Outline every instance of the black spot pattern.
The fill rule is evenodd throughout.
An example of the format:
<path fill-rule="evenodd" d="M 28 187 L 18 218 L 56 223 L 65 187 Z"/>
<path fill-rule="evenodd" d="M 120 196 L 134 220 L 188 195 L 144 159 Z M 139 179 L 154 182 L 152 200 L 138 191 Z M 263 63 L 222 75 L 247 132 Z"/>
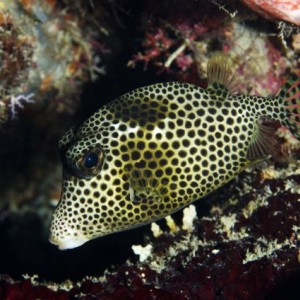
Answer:
<path fill-rule="evenodd" d="M 51 230 L 53 240 L 60 242 L 67 237 L 76 239 L 82 237 L 88 239 L 131 228 L 163 217 L 205 195 L 227 182 L 252 163 L 247 158 L 247 152 L 253 136 L 257 130 L 257 120 L 263 115 L 278 120 L 283 112 L 276 100 L 246 96 L 228 96 L 223 90 L 207 91 L 193 85 L 176 83 L 158 84 L 137 89 L 122 96 L 94 113 L 75 133 L 72 129 L 60 140 L 60 148 L 67 147 L 64 158 L 69 168 L 65 173 L 61 200 L 54 214 Z M 72 168 L 90 148 L 100 148 L 103 159 L 102 169 L 90 178 L 81 178 L 72 172 Z M 255 103 L 258 107 L 253 109 Z"/>

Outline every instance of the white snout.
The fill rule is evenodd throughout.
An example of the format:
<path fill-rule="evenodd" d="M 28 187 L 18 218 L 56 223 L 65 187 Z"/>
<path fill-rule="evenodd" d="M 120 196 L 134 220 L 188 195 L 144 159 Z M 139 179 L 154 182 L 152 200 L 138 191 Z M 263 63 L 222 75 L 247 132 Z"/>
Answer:
<path fill-rule="evenodd" d="M 49 240 L 52 244 L 56 245 L 61 250 L 72 249 L 80 246 L 87 242 L 89 239 L 81 234 L 80 232 L 72 230 L 69 230 L 65 236 L 55 236 L 52 234 L 50 235 Z"/>

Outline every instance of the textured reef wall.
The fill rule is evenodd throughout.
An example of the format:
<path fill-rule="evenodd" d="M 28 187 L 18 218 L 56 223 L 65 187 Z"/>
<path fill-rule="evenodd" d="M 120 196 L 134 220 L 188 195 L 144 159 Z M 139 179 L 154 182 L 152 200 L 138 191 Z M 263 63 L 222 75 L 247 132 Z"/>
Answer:
<path fill-rule="evenodd" d="M 34 103 L 35 109 L 43 104 L 55 109 L 58 113 L 64 111 L 71 113 L 75 110 L 83 83 L 92 80 L 105 73 L 105 67 L 104 56 L 110 51 L 109 39 L 110 31 L 109 18 L 102 6 L 98 3 L 96 7 L 80 2 L 74 5 L 72 1 L 2 1 L 0 6 L 1 56 L 2 65 L 1 72 L 1 82 L 0 86 L 1 92 L 1 111 L 0 120 L 5 121 L 10 118 L 17 119 L 17 111 L 30 103 Z"/>
<path fill-rule="evenodd" d="M 92 241 L 77 249 L 62 252 L 48 242 L 49 223 L 53 209 L 60 197 L 61 181 L 61 168 L 57 150 L 57 140 L 70 125 L 79 123 L 97 108 L 117 96 L 134 88 L 160 81 L 175 80 L 191 82 L 205 87 L 207 59 L 215 51 L 227 51 L 233 58 L 235 70 L 240 80 L 239 89 L 242 93 L 267 96 L 276 94 L 285 80 L 292 74 L 300 75 L 300 52 L 299 3 L 291 0 L 282 5 L 278 1 L 198 0 L 129 1 L 119 0 L 78 1 L 60 0 L 8 0 L 0 2 L 0 136 L 1 140 L 0 213 L 0 299 L 260 299 L 294 299 L 299 295 L 300 271 L 300 144 L 283 128 L 273 125 L 278 137 L 278 154 L 265 164 L 248 170 L 214 193 L 185 210 L 155 224 Z"/>

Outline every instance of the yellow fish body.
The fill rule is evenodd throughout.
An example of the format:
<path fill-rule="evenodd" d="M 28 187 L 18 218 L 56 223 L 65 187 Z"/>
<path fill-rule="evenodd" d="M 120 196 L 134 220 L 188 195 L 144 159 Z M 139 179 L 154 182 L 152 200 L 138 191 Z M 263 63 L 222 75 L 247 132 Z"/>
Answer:
<path fill-rule="evenodd" d="M 59 142 L 64 168 L 63 189 L 61 199 L 52 220 L 50 241 L 61 249 L 76 248 L 91 239 L 119 231 L 126 230 L 154 221 L 172 213 L 215 190 L 229 181 L 251 164 L 269 157 L 270 150 L 273 146 L 270 131 L 259 122 L 264 118 L 273 119 L 288 127 L 299 140 L 298 132 L 300 108 L 299 89 L 300 82 L 298 78 L 287 82 L 280 93 L 275 98 L 266 98 L 233 94 L 235 83 L 234 77 L 230 71 L 231 61 L 226 55 L 216 54 L 211 59 L 208 66 L 208 88 L 204 89 L 190 84 L 176 82 L 162 83 L 140 88 L 126 94 L 99 109 L 77 129 L 70 129 Z"/>

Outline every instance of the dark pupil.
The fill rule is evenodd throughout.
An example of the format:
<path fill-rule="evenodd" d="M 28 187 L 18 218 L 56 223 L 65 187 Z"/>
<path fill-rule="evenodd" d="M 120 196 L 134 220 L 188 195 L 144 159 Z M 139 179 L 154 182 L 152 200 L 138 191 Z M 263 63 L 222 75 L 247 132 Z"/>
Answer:
<path fill-rule="evenodd" d="M 85 158 L 84 165 L 85 167 L 89 169 L 97 165 L 98 163 L 98 155 L 96 153 L 90 152 L 92 153 L 87 154 Z"/>

